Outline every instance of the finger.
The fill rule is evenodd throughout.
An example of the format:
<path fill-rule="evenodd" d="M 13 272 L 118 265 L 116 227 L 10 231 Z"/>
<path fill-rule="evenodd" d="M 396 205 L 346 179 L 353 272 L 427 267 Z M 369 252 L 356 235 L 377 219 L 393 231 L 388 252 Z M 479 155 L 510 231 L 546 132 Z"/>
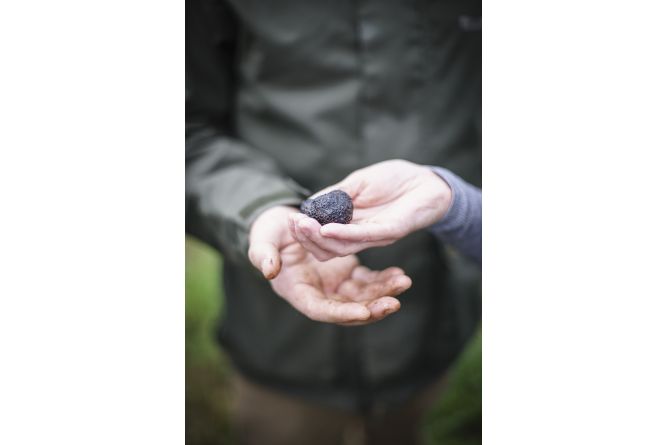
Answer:
<path fill-rule="evenodd" d="M 333 258 L 337 256 L 337 254 L 325 250 L 320 247 L 308 238 L 305 234 L 306 229 L 302 225 L 303 219 L 296 218 L 295 221 L 294 235 L 296 240 L 319 261 L 326 261 Z"/>
<path fill-rule="evenodd" d="M 366 284 L 364 282 L 352 279 L 348 279 L 341 283 L 336 290 L 336 294 L 341 296 L 342 299 L 356 301 L 364 301 L 363 294 L 363 289 Z"/>
<path fill-rule="evenodd" d="M 389 296 L 396 296 L 407 290 L 412 284 L 410 278 L 404 275 L 396 275 L 383 280 L 379 280 L 367 282 L 353 279 L 344 281 L 337 289 L 337 293 L 353 301 L 364 301 L 369 302 L 382 297 Z"/>
<path fill-rule="evenodd" d="M 378 321 L 393 313 L 397 312 L 400 308 L 401 304 L 398 299 L 391 297 L 382 297 L 367 304 L 367 308 L 371 311 L 371 317 L 374 321 Z"/>
<path fill-rule="evenodd" d="M 321 225 L 314 219 L 304 215 L 301 215 L 294 220 L 299 221 L 296 228 L 315 245 L 324 251 L 328 252 L 334 256 L 345 256 L 356 253 L 361 250 L 367 248 L 366 244 L 358 243 L 353 243 L 325 238 L 320 235 L 320 231 Z"/>
<path fill-rule="evenodd" d="M 403 270 L 397 267 L 391 267 L 381 271 L 373 271 L 364 266 L 358 266 L 353 271 L 351 275 L 351 279 L 344 281 L 338 288 L 336 292 L 353 301 L 369 301 L 386 296 L 396 296 L 404 292 L 412 286 L 412 280 L 404 274 Z"/>
<path fill-rule="evenodd" d="M 357 321 L 338 323 L 343 326 L 356 326 L 370 324 L 379 321 L 396 312 L 400 309 L 401 305 L 399 301 L 395 298 L 389 297 L 383 297 L 368 303 L 367 302 L 367 307 L 370 311 L 371 315 L 369 319 L 362 321 Z"/>
<path fill-rule="evenodd" d="M 336 257 L 336 255 L 321 249 L 306 237 L 298 230 L 296 230 L 296 239 L 301 245 L 304 249 L 310 253 L 319 261 L 324 262 Z"/>
<path fill-rule="evenodd" d="M 295 216 L 299 214 L 295 213 L 290 215 L 288 221 L 288 227 L 291 234 L 294 239 L 296 239 L 297 238 L 295 226 L 295 220 L 296 222 Z"/>
<path fill-rule="evenodd" d="M 315 227 L 311 224 L 307 231 L 306 235 L 311 241 L 324 250 L 334 253 L 338 256 L 345 256 L 355 254 L 370 248 L 383 246 L 391 243 L 382 241 L 369 242 L 355 242 L 323 237 L 320 233 L 320 226 Z"/>
<path fill-rule="evenodd" d="M 391 224 L 384 224 L 372 222 L 366 222 L 358 224 L 344 224 L 332 223 L 324 225 L 320 230 L 320 234 L 326 238 L 335 238 L 341 240 L 353 242 L 364 242 L 385 243 L 381 245 L 387 245 L 397 240 L 401 235 L 397 229 Z"/>
<path fill-rule="evenodd" d="M 412 283 L 411 279 L 405 275 L 395 275 L 388 278 L 379 279 L 373 282 L 366 284 L 363 289 L 363 294 L 366 300 L 371 300 L 386 296 L 396 296 L 404 292 L 411 287 Z"/>
<path fill-rule="evenodd" d="M 293 221 L 297 222 L 295 230 L 299 230 L 305 236 L 314 244 L 323 251 L 328 252 L 333 256 L 345 256 L 357 253 L 366 249 L 390 244 L 391 243 L 382 241 L 372 242 L 352 242 L 330 238 L 323 237 L 320 232 L 322 226 L 314 219 L 302 214 L 296 214 Z"/>
<path fill-rule="evenodd" d="M 411 278 L 406 275 L 394 275 L 386 281 L 383 281 L 386 287 L 382 291 L 383 294 L 387 296 L 395 296 L 399 295 L 407 290 L 412 286 L 412 282 Z"/>
<path fill-rule="evenodd" d="M 281 267 L 281 259 L 276 245 L 268 242 L 253 242 L 249 249 L 248 255 L 251 262 L 257 269 L 261 271 L 266 279 L 272 279 L 276 277 L 280 271 Z"/>
<path fill-rule="evenodd" d="M 333 323 L 342 323 L 368 320 L 371 315 L 370 311 L 365 305 L 354 302 L 344 302 L 333 299 L 325 298 L 322 292 L 312 286 L 303 283 L 295 286 L 294 291 L 294 295 L 286 299 L 298 310 L 312 320 Z"/>
<path fill-rule="evenodd" d="M 377 280 L 386 280 L 393 276 L 398 275 L 405 275 L 404 271 L 398 267 L 392 267 L 385 269 L 382 271 L 373 271 L 368 268 L 364 266 L 357 266 L 353 271 L 351 275 L 353 279 L 362 281 L 369 282 Z"/>

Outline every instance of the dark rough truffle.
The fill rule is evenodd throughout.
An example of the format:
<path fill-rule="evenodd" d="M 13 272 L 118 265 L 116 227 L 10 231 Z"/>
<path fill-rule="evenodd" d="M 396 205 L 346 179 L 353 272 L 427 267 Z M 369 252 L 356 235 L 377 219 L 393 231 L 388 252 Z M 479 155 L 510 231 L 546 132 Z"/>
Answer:
<path fill-rule="evenodd" d="M 316 219 L 321 225 L 332 223 L 348 224 L 352 220 L 353 210 L 353 205 L 352 200 L 348 194 L 340 190 L 335 190 L 328 193 L 312 199 L 308 199 L 302 202 L 301 207 L 301 212 L 312 218 Z"/>

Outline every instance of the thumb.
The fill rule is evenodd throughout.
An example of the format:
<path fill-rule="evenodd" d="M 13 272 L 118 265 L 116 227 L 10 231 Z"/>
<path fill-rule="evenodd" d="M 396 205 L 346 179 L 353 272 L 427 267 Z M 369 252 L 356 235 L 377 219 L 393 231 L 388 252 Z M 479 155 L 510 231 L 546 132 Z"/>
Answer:
<path fill-rule="evenodd" d="M 261 271 L 265 278 L 270 280 L 276 277 L 279 273 L 281 269 L 281 259 L 276 245 L 268 242 L 256 242 L 251 244 L 248 254 L 250 261 L 257 269 Z"/>

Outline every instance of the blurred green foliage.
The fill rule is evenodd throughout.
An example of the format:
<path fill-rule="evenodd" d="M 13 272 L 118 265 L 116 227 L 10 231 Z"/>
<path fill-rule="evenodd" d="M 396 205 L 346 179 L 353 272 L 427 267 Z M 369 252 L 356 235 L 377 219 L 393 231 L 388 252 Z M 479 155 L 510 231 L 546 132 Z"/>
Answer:
<path fill-rule="evenodd" d="M 186 352 L 186 445 L 203 445 L 230 444 L 228 366 L 225 356 L 217 345 L 214 338 L 214 326 L 225 301 L 220 294 L 221 259 L 215 252 L 196 240 L 186 237 Z M 425 421 L 424 435 L 426 444 L 469 445 L 481 443 L 481 334 L 477 333 L 452 369 L 447 389 Z"/>
<path fill-rule="evenodd" d="M 471 339 L 467 347 L 462 353 L 453 367 L 449 377 L 448 386 L 425 420 L 425 441 L 427 445 L 447 444 L 452 445 L 473 445 L 481 443 L 482 414 L 481 387 L 481 370 L 482 366 L 481 343 L 482 337 L 479 329 L 477 334 Z"/>
<path fill-rule="evenodd" d="M 215 252 L 197 241 L 186 238 L 186 288 L 185 292 L 186 306 L 185 334 L 186 390 L 186 445 L 202 445 L 229 444 L 229 423 L 228 406 L 229 402 L 228 379 L 228 368 L 224 357 L 213 336 L 215 323 L 220 312 L 223 301 L 220 294 L 221 260 Z"/>

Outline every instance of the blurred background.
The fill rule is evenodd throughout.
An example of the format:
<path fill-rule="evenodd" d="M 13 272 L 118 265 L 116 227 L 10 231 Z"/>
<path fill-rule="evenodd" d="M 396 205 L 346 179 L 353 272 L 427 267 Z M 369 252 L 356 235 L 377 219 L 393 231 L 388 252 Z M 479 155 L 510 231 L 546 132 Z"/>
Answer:
<path fill-rule="evenodd" d="M 230 402 L 229 373 L 229 363 L 224 353 L 217 345 L 214 338 L 214 325 L 226 305 L 220 284 L 221 257 L 213 249 L 187 236 L 185 241 L 186 261 L 186 287 L 185 291 L 186 309 L 185 331 L 186 393 L 186 445 L 223 444 L 233 444 L 230 434 L 228 408 Z M 424 435 L 426 444 L 445 444 L 464 445 L 481 443 L 481 335 L 479 330 L 462 353 L 451 371 L 448 386 L 431 411 L 424 424 Z"/>

